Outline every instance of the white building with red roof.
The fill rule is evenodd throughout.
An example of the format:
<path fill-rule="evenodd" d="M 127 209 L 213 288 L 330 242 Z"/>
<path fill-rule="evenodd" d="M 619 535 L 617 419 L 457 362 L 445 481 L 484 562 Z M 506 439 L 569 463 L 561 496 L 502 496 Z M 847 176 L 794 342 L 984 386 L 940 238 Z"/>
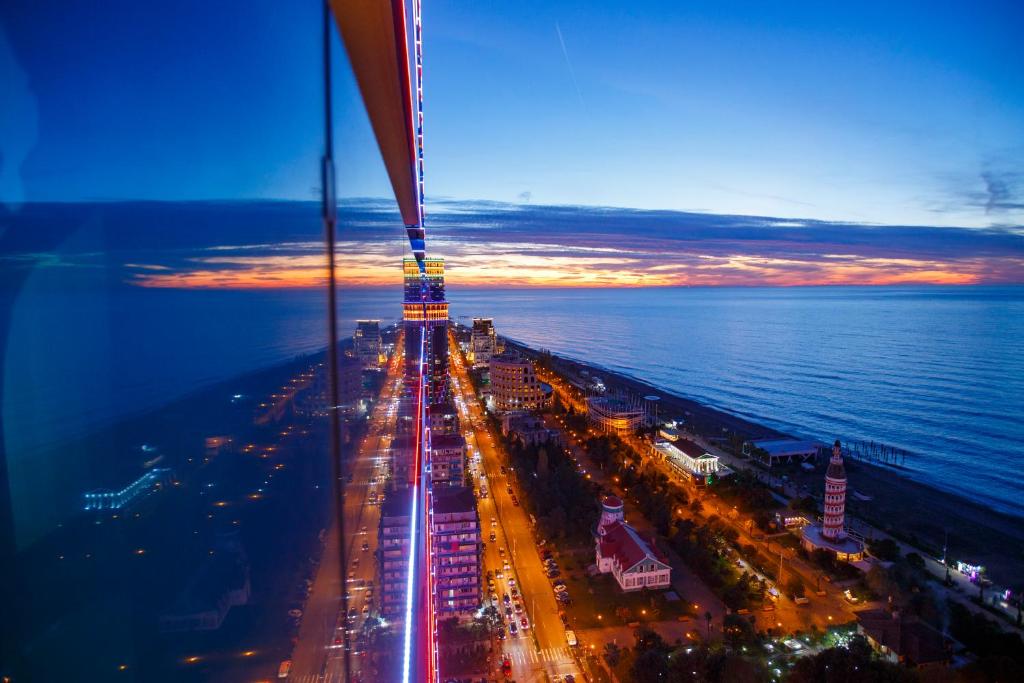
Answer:
<path fill-rule="evenodd" d="M 618 497 L 609 495 L 602 500 L 602 514 L 595 533 L 595 548 L 597 569 L 602 573 L 611 573 L 623 591 L 628 592 L 643 589 L 665 589 L 670 587 L 671 577 L 671 568 L 666 558 L 653 544 L 646 541 L 624 520 L 623 503 Z"/>

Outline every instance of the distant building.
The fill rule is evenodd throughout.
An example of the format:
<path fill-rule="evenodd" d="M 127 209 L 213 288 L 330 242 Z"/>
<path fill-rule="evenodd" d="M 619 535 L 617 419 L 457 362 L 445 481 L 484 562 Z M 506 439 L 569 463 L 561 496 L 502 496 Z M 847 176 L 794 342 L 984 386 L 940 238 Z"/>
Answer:
<path fill-rule="evenodd" d="M 693 441 L 683 439 L 673 444 L 666 441 L 658 441 L 654 443 L 653 449 L 666 463 L 671 470 L 684 480 L 692 482 L 700 486 L 704 486 L 712 484 L 720 478 L 732 473 L 730 469 L 721 463 L 718 457 L 708 452 Z"/>
<path fill-rule="evenodd" d="M 823 549 L 835 554 L 837 559 L 842 561 L 855 562 L 863 559 L 864 549 L 862 541 L 849 535 L 845 527 L 845 500 L 847 481 L 840 442 L 836 440 L 830 462 L 826 473 L 822 523 L 818 525 L 808 525 L 803 528 L 802 545 L 808 552 Z"/>
<path fill-rule="evenodd" d="M 533 445 L 550 442 L 561 443 L 561 434 L 558 430 L 548 429 L 541 418 L 533 414 L 522 412 L 510 412 L 502 415 L 501 426 L 502 434 L 518 441 L 525 445 Z"/>
<path fill-rule="evenodd" d="M 913 616 L 903 616 L 898 610 L 873 609 L 857 612 L 857 632 L 862 635 L 880 657 L 894 664 L 902 664 L 922 670 L 946 668 L 951 660 L 951 642 L 939 631 Z"/>
<path fill-rule="evenodd" d="M 247 604 L 251 595 L 249 564 L 238 533 L 232 533 L 219 537 L 216 551 L 204 557 L 195 572 L 170 608 L 160 615 L 159 622 L 160 631 L 165 633 L 218 630 L 231 608 Z"/>
<path fill-rule="evenodd" d="M 449 363 L 448 336 L 448 304 L 445 297 L 444 258 L 425 258 L 426 292 L 422 291 L 424 279 L 414 258 L 405 258 L 403 262 L 404 288 L 403 315 L 405 338 L 405 372 L 407 386 L 414 387 L 419 378 L 420 347 L 423 330 L 422 324 L 425 318 L 427 324 L 423 359 L 428 368 L 430 382 L 427 388 L 427 401 L 431 403 L 444 402 L 448 397 Z"/>
<path fill-rule="evenodd" d="M 592 396 L 587 399 L 587 411 L 590 422 L 601 431 L 608 433 L 632 433 L 643 427 L 646 423 L 646 415 L 643 405 L 610 396 Z"/>
<path fill-rule="evenodd" d="M 366 367 L 379 367 L 386 359 L 383 350 L 382 337 L 380 327 L 380 320 L 358 320 L 353 338 L 353 348 L 355 356 Z"/>
<path fill-rule="evenodd" d="M 540 410 L 546 406 L 552 393 L 551 387 L 538 380 L 532 362 L 515 351 L 507 351 L 490 359 L 489 370 L 491 399 L 494 409 L 499 412 Z"/>
<path fill-rule="evenodd" d="M 460 425 L 457 411 L 454 405 L 450 402 L 439 403 L 428 405 L 428 424 L 433 435 L 448 434 L 458 434 L 460 430 Z"/>
<path fill-rule="evenodd" d="M 405 609 L 410 551 L 410 519 L 413 490 L 407 486 L 387 491 L 382 506 L 378 536 L 378 547 L 381 584 L 381 614 L 390 622 L 400 621 Z"/>
<path fill-rule="evenodd" d="M 154 468 L 120 490 L 114 491 L 107 489 L 97 489 L 84 494 L 84 510 L 89 511 L 117 510 L 126 508 L 141 499 L 157 491 L 170 484 L 172 477 L 171 469 L 165 468 Z"/>
<path fill-rule="evenodd" d="M 392 437 L 388 454 L 389 460 L 390 484 L 394 487 L 407 487 L 412 481 L 412 470 L 416 448 L 416 440 L 414 435 L 406 433 Z"/>
<path fill-rule="evenodd" d="M 481 602 L 480 522 L 472 489 L 460 486 L 434 488 L 432 496 L 431 533 L 432 563 L 435 580 L 435 607 L 440 616 L 467 615 L 478 609 Z"/>
<path fill-rule="evenodd" d="M 651 543 L 644 541 L 635 530 L 624 521 L 623 501 L 615 496 L 606 496 L 602 502 L 602 514 L 595 533 L 595 552 L 597 568 L 602 573 L 611 573 L 623 591 L 630 592 L 646 588 L 656 590 L 669 588 L 671 583 L 671 568 L 666 557 Z"/>
<path fill-rule="evenodd" d="M 749 457 L 765 465 L 770 468 L 777 464 L 803 463 L 815 460 L 825 447 L 823 443 L 816 441 L 808 441 L 789 439 L 770 439 L 766 440 L 747 441 L 743 445 L 743 453 Z"/>
<path fill-rule="evenodd" d="M 322 364 L 316 369 L 308 386 L 296 392 L 293 403 L 294 414 L 304 417 L 326 417 L 330 415 L 331 401 L 328 369 L 326 364 Z M 358 359 L 338 355 L 339 409 L 343 414 L 352 413 L 358 408 L 363 392 L 362 372 L 363 368 Z"/>
<path fill-rule="evenodd" d="M 466 443 L 464 438 L 458 434 L 443 434 L 432 436 L 430 441 L 431 451 L 430 467 L 431 471 L 431 481 L 436 484 L 460 486 L 464 484 L 465 471 Z"/>
<path fill-rule="evenodd" d="M 498 353 L 496 332 L 493 323 L 493 319 L 485 318 L 474 318 L 468 352 L 468 359 L 474 368 L 488 367 L 491 357 Z"/>

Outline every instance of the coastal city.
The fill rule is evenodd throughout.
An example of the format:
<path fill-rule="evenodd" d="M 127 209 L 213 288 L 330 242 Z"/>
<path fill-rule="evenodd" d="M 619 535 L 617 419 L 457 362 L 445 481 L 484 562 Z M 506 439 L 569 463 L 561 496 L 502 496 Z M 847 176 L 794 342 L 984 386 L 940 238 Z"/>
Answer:
<path fill-rule="evenodd" d="M 728 433 L 705 415 L 697 428 L 666 394 L 639 394 L 627 379 L 502 338 L 493 318 L 455 321 L 448 316 L 443 258 L 427 258 L 429 323 L 424 327 L 419 275 L 414 259 L 404 261 L 405 319 L 396 323 L 360 319 L 347 352 L 347 367 L 360 369 L 366 379 L 349 381 L 350 418 L 367 424 L 347 474 L 345 525 L 350 531 L 346 567 L 335 567 L 337 529 L 328 530 L 321 567 L 311 583 L 294 655 L 281 665 L 294 681 L 343 680 L 343 647 L 350 647 L 356 680 L 398 680 L 400 659 L 393 656 L 404 632 L 411 557 L 410 508 L 415 482 L 416 363 L 409 363 L 425 340 L 425 364 L 432 369 L 427 408 L 429 462 L 428 569 L 441 681 L 652 681 L 670 675 L 693 681 L 815 680 L 822 666 L 860 667 L 892 681 L 915 672 L 923 680 L 955 680 L 953 672 L 978 661 L 976 628 L 1008 638 L 1020 634 L 1020 598 L 986 578 L 982 567 L 935 554 L 901 536 L 898 527 L 886 531 L 847 513 L 847 500 L 872 503 L 855 473 L 885 466 L 864 461 L 850 445 L 789 438 L 752 426 Z M 341 575 L 348 608 L 339 611 L 334 596 Z"/>
<path fill-rule="evenodd" d="M 904 3 L 351 0 L 141 3 L 3 1 L 0 19 L 0 683 L 1024 683 L 1024 80 L 1020 77 L 1024 2 Z"/>

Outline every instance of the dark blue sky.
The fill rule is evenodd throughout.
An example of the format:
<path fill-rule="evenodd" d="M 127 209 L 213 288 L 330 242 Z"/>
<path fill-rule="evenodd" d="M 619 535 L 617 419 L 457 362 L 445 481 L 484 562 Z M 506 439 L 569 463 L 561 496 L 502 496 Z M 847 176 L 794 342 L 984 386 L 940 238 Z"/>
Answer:
<path fill-rule="evenodd" d="M 677 2 L 463 2 L 428 0 L 425 4 L 428 196 L 548 204 L 585 204 L 913 225 L 1024 225 L 1024 53 L 1020 46 L 1024 9 L 1017 2 L 823 3 Z M 316 184 L 320 138 L 319 6 L 313 2 L 65 2 L 55 4 L 13 0 L 1 8 L 0 79 L 15 86 L 0 94 L 0 200 L 106 198 L 311 198 Z M 389 187 L 340 48 L 336 96 L 340 195 L 386 197 Z"/>

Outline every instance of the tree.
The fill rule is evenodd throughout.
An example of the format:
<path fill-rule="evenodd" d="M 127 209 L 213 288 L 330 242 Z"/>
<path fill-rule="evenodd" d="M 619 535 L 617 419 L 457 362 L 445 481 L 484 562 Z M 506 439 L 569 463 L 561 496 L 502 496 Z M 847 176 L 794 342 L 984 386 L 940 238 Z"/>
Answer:
<path fill-rule="evenodd" d="M 710 642 L 711 634 L 710 636 L 711 629 L 712 615 L 710 611 L 706 611 L 705 615 L 707 636 L 707 637 Z"/>
<path fill-rule="evenodd" d="M 787 681 L 791 683 L 824 683 L 854 681 L 868 683 L 911 683 L 919 680 L 915 672 L 909 669 L 874 658 L 870 647 L 863 636 L 856 635 L 852 638 L 848 648 L 831 648 L 812 656 L 800 658 L 791 671 Z"/>
<path fill-rule="evenodd" d="M 621 648 L 615 643 L 609 642 L 605 644 L 603 654 L 605 660 L 613 670 L 618 664 L 622 656 Z"/>
<path fill-rule="evenodd" d="M 885 538 L 869 542 L 868 548 L 872 555 L 883 561 L 894 561 L 900 559 L 900 550 L 898 544 L 893 540 L 889 538 Z"/>

